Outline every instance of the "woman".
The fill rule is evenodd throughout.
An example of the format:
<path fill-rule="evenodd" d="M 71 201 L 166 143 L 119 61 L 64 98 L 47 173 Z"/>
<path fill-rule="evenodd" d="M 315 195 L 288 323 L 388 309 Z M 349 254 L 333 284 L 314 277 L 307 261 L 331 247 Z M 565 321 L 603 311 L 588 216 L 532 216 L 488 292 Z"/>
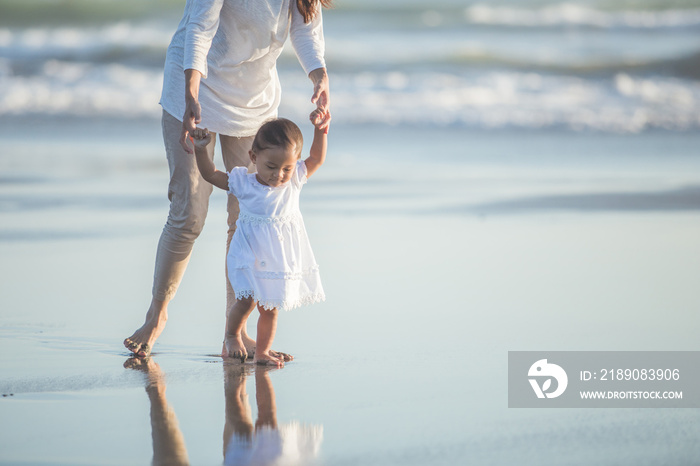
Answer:
<path fill-rule="evenodd" d="M 185 271 L 195 240 L 202 231 L 213 186 L 202 179 L 197 168 L 189 135 L 198 124 L 219 135 L 225 168 L 229 171 L 236 166 L 251 166 L 248 154 L 254 135 L 263 122 L 277 115 L 281 92 L 276 63 L 288 35 L 301 64 L 313 84 L 312 102 L 325 114 L 321 126 L 327 132 L 330 121 L 328 77 L 325 66 L 321 6 L 329 7 L 331 0 L 187 0 L 184 15 L 171 41 L 166 55 L 163 89 L 160 103 L 163 109 L 162 123 L 163 135 L 170 172 L 169 191 L 170 211 L 158 245 L 155 268 L 152 300 L 143 325 L 124 341 L 124 345 L 138 357 L 147 357 L 166 324 L 168 304 L 175 294 Z M 239 212 L 237 199 L 229 195 L 227 253 Z M 243 338 L 249 356 L 254 355 L 255 341 L 248 336 L 244 324 Z M 235 294 L 227 280 L 227 314 L 235 302 Z M 206 148 L 213 159 L 216 137 Z M 278 352 L 286 360 L 292 360 L 291 356 Z"/>

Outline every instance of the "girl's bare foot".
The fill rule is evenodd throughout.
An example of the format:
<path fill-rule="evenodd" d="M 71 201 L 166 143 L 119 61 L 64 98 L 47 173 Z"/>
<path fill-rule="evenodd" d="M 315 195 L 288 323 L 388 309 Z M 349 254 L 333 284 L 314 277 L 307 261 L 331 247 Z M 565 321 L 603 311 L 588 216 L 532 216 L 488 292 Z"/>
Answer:
<path fill-rule="evenodd" d="M 247 353 L 247 359 L 254 359 L 256 348 L 256 342 L 245 334 L 242 338 L 243 343 Z M 285 362 L 290 362 L 294 360 L 293 356 L 287 353 L 270 350 L 270 354 L 274 357 L 282 360 Z"/>
<path fill-rule="evenodd" d="M 245 326 L 241 333 L 241 339 L 247 353 L 247 359 L 254 359 L 256 348 L 256 341 L 249 336 L 245 330 Z M 271 349 L 270 354 L 276 358 L 281 359 L 285 362 L 289 362 L 294 360 L 293 356 L 289 354 L 272 350 Z"/>
<path fill-rule="evenodd" d="M 223 343 L 222 354 L 222 358 L 232 358 L 240 360 L 243 364 L 248 356 L 245 346 L 243 342 L 240 333 L 236 335 L 226 335 Z"/>
<path fill-rule="evenodd" d="M 167 303 L 153 299 L 146 315 L 146 320 L 142 327 L 135 331 L 133 335 L 124 340 L 124 346 L 136 356 L 144 358 L 149 356 L 153 345 L 164 329 L 167 321 Z"/>
<path fill-rule="evenodd" d="M 273 351 L 275 350 L 270 350 L 270 354 L 276 358 L 279 359 L 283 360 L 285 362 L 290 362 L 294 360 L 294 357 L 291 355 L 283 352 Z"/>
<path fill-rule="evenodd" d="M 284 359 L 276 357 L 272 355 L 273 351 L 266 351 L 255 355 L 254 359 L 254 363 L 258 365 L 268 366 L 280 368 L 284 367 Z"/>

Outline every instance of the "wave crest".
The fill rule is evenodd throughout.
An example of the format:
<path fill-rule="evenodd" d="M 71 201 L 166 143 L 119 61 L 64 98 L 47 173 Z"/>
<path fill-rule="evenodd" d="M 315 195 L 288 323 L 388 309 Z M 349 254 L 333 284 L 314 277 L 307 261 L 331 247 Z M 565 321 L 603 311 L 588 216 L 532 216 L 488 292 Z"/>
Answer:
<path fill-rule="evenodd" d="M 465 13 L 467 20 L 475 24 L 490 25 L 530 27 L 555 26 L 587 26 L 601 28 L 672 28 L 700 26 L 700 8 L 690 9 L 678 9 L 654 11 L 650 10 L 602 11 L 578 4 L 572 3 L 560 3 L 535 9 L 495 6 L 484 4 L 476 4 L 466 8 Z"/>

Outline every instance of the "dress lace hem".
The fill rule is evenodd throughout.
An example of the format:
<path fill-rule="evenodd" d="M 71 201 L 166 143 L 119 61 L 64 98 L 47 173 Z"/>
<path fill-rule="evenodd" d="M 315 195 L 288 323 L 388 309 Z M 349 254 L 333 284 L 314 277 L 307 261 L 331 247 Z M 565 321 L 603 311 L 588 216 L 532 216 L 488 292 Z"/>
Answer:
<path fill-rule="evenodd" d="M 279 309 L 284 310 L 290 310 L 299 307 L 319 302 L 325 301 L 325 294 L 319 293 L 304 296 L 292 301 L 288 300 L 271 300 L 257 299 L 254 290 L 242 290 L 236 292 L 236 299 L 245 299 L 252 298 L 260 306 L 267 310 Z"/>

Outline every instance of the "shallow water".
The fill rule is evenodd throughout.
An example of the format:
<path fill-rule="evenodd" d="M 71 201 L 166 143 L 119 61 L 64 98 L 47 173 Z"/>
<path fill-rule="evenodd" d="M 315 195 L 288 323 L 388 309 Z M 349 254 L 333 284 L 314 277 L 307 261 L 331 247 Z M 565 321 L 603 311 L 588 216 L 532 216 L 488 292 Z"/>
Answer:
<path fill-rule="evenodd" d="M 697 409 L 507 409 L 507 351 L 520 350 L 697 350 L 700 300 L 695 278 L 700 272 L 700 223 L 694 194 L 652 203 L 656 195 L 698 186 L 697 134 L 689 133 L 646 133 L 635 136 L 529 132 L 468 132 L 453 128 L 417 131 L 403 127 L 337 126 L 331 132 L 331 154 L 322 171 L 305 187 L 302 208 L 329 300 L 281 315 L 275 347 L 295 354 L 296 361 L 268 374 L 275 400 L 277 424 L 303 438 L 295 423 L 322 431 L 316 462 L 327 465 L 484 464 L 692 464 L 700 453 Z M 235 417 L 225 403 L 234 399 L 219 352 L 223 322 L 224 194 L 214 193 L 207 223 L 152 358 L 164 375 L 163 379 L 123 365 L 129 358 L 120 341 L 140 323 L 148 302 L 155 247 L 167 208 L 167 175 L 155 124 L 112 125 L 67 120 L 41 123 L 31 146 L 16 143 L 17 126 L 2 125 L 0 140 L 19 157 L 1 157 L 0 196 L 0 366 L 0 434 L 0 464 L 147 464 L 161 456 L 161 440 L 172 454 L 184 444 L 190 464 L 221 464 L 224 460 L 225 424 Z M 259 419 L 258 390 L 266 382 L 252 370 L 245 380 L 252 423 Z M 619 199 L 623 201 L 590 205 L 591 195 Z M 152 410 L 172 414 L 153 421 Z M 541 199 L 566 199 L 554 206 Z M 294 464 L 298 451 L 281 464 Z M 73 128 L 89 130 L 75 138 Z"/>

